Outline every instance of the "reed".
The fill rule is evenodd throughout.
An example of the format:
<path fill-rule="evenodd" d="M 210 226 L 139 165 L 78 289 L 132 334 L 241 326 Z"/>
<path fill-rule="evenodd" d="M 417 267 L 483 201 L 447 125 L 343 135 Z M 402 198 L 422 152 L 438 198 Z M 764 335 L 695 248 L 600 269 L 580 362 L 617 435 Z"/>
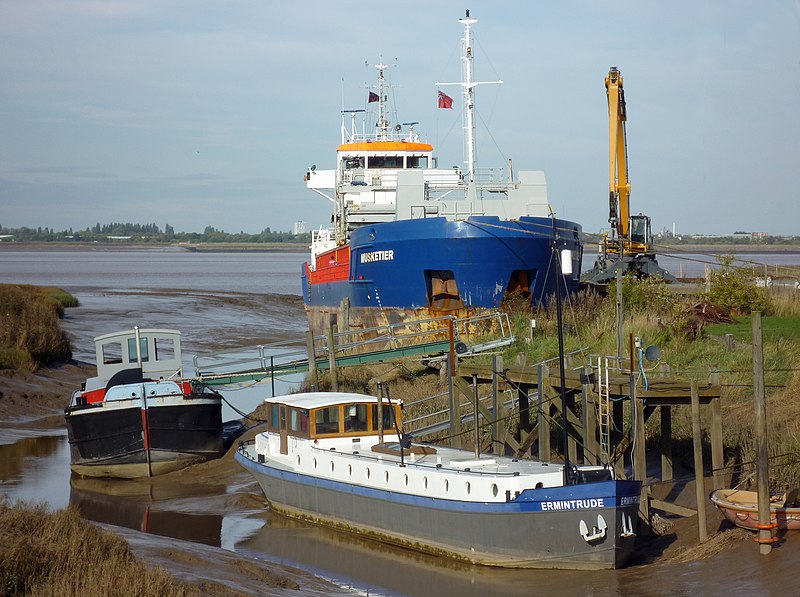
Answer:
<path fill-rule="evenodd" d="M 44 506 L 19 503 L 12 506 L 4 502 L 0 504 L 0 595 L 147 595 L 180 596 L 197 594 L 195 588 L 177 581 L 160 568 L 148 568 L 133 556 L 124 540 L 83 520 L 75 510 L 70 509 L 48 512 Z"/>
<path fill-rule="evenodd" d="M 0 285 L 0 368 L 20 368 L 33 370 L 40 366 L 69 360 L 72 354 L 68 337 L 60 327 L 59 320 L 64 315 L 64 308 L 77 305 L 78 301 L 64 290 L 24 285 Z"/>

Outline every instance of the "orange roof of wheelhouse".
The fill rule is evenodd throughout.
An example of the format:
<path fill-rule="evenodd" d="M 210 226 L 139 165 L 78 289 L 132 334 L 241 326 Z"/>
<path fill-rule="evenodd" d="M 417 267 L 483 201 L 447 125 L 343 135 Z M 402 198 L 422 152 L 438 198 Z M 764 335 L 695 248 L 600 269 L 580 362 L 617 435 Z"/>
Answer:
<path fill-rule="evenodd" d="M 424 152 L 433 150 L 432 145 L 424 143 L 419 143 L 400 141 L 375 141 L 371 142 L 366 142 L 346 143 L 338 146 L 337 151 L 409 151 Z"/>

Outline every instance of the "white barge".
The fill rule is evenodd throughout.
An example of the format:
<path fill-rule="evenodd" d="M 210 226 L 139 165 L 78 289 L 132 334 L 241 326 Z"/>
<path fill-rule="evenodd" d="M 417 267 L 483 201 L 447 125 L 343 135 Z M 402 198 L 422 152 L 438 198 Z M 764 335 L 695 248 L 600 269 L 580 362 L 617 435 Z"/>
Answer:
<path fill-rule="evenodd" d="M 574 469 L 573 483 L 565 486 L 563 464 L 494 456 L 475 457 L 475 453 L 444 447 L 400 442 L 401 407 L 368 395 L 316 392 L 269 398 L 268 430 L 240 445 L 235 457 L 258 481 L 272 509 L 285 515 L 328 525 L 397 545 L 478 564 L 511 567 L 583 569 L 617 568 L 625 564 L 633 549 L 640 491 L 639 481 L 613 480 L 611 469 L 587 466 Z"/>

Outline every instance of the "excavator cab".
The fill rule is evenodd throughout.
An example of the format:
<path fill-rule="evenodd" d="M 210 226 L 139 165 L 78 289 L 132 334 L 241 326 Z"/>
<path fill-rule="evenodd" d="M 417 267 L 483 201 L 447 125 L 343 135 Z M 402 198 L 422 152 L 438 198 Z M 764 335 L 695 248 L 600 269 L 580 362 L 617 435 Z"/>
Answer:
<path fill-rule="evenodd" d="M 639 215 L 631 216 L 629 222 L 629 238 L 630 242 L 629 253 L 645 253 L 651 251 L 651 222 L 649 217 L 640 213 Z"/>

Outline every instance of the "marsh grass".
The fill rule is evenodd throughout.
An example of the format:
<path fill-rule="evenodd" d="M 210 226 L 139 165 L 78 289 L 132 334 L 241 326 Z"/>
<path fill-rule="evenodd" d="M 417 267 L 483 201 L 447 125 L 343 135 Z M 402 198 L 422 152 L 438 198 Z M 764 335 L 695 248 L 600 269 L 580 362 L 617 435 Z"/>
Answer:
<path fill-rule="evenodd" d="M 0 595 L 148 595 L 179 596 L 197 594 L 193 587 L 178 582 L 161 569 L 147 568 L 133 556 L 124 540 L 85 521 L 72 508 L 49 513 L 44 506 L 19 503 L 13 506 L 3 502 L 0 506 Z"/>
<path fill-rule="evenodd" d="M 73 296 L 58 288 L 40 287 L 25 285 L 0 285 L 0 368 L 19 368 L 32 370 L 40 366 L 69 360 L 72 354 L 69 342 L 65 332 L 60 328 L 59 319 L 63 317 L 65 308 L 78 305 L 78 301 Z"/>

